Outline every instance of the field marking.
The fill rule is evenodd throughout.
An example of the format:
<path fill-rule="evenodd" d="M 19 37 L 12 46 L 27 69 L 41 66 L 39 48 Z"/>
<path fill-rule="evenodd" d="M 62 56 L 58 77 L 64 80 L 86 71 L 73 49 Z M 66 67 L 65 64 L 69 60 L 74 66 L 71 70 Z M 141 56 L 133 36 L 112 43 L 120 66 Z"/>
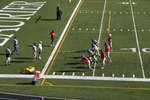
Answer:
<path fill-rule="evenodd" d="M 59 47 L 56 53 L 56 54 L 53 59 L 51 64 L 48 66 L 50 66 L 47 71 L 46 74 L 48 74 L 51 69 L 52 66 L 57 55 L 58 55 L 59 51 L 63 44 L 68 32 L 71 30 L 71 26 L 74 20 L 74 18 L 69 25 L 68 30 L 66 32 L 66 34 L 65 34 L 63 39 L 62 42 L 61 42 Z M 44 84 L 45 80 L 46 81 L 46 77 L 45 79 L 44 78 L 41 84 L 41 85 Z M 78 10 L 77 8 L 77 12 L 76 15 L 78 13 L 80 6 L 80 4 Z M 79 3 L 82 4 L 82 3 L 83 2 Z"/>
<path fill-rule="evenodd" d="M 128 87 L 111 87 L 107 86 L 109 87 L 105 86 L 87 86 L 83 85 L 85 86 L 81 85 L 54 85 L 49 87 L 59 87 L 72 88 L 90 88 L 103 89 L 113 89 L 126 90 L 141 90 L 150 91 L 150 88 L 134 88 L 130 87 L 132 88 Z"/>
<path fill-rule="evenodd" d="M 85 33 L 98 34 L 100 33 L 97 31 L 87 31 L 81 30 L 83 31 L 76 30 L 72 30 L 72 32 L 77 32 L 77 33 L 81 32 Z M 102 32 L 102 34 L 105 34 L 109 32 L 107 32 Z"/>
<path fill-rule="evenodd" d="M 46 69 L 43 69 L 41 74 L 44 75 L 44 73 L 48 74 L 51 69 L 52 66 L 57 55 L 58 55 L 58 50 L 59 52 L 60 48 L 62 45 L 68 32 L 69 30 L 70 32 L 71 26 L 74 20 L 74 16 L 78 13 L 80 6 L 81 8 L 82 0 L 80 0 L 77 5 L 72 14 L 66 26 L 65 25 L 65 29 L 63 31 L 61 36 L 60 37 L 60 38 L 57 43 L 55 47 L 50 56 L 50 58 L 49 58 L 47 63 L 45 67 L 44 68 Z M 43 85 L 46 79 L 47 78 L 43 79 L 43 82 L 42 80 L 41 85 Z"/>
<path fill-rule="evenodd" d="M 136 54 L 138 52 L 134 52 L 128 51 L 129 52 L 121 51 L 114 51 L 114 50 L 110 53 L 125 53 Z M 72 50 L 68 51 L 62 51 L 62 53 L 73 53 L 80 52 L 80 49 L 79 51 L 77 50 Z M 141 52 L 144 54 L 150 54 L 150 52 Z M 84 52 L 86 51 L 85 49 Z M 81 50 L 81 52 L 82 52 L 82 51 Z"/>
<path fill-rule="evenodd" d="M 97 80 L 108 81 L 117 81 L 132 82 L 150 82 L 150 78 L 142 78 L 128 77 L 110 77 L 96 76 L 80 76 L 66 75 L 44 75 L 43 78 L 52 79 L 58 79 L 73 80 L 95 80 L 99 81 Z"/>
<path fill-rule="evenodd" d="M 142 78 L 128 77 L 110 77 L 96 76 L 80 76 L 66 75 L 44 75 L 40 78 L 47 79 L 58 79 L 62 80 L 60 79 L 69 80 L 90 80 L 90 81 L 92 80 L 101 81 L 99 80 L 104 81 L 114 81 L 118 82 L 116 81 L 127 82 L 150 82 L 150 78 Z M 32 86 L 34 86 L 29 84 L 27 85 L 19 84 L 21 85 L 17 84 L 13 84 L 13 86 Z M 11 84 L 0 84 L 0 86 L 12 86 Z M 19 76 L 21 75 L 16 76 L 19 78 L 19 77 L 22 78 L 27 78 L 26 76 L 22 77 Z M 12 78 L 12 76 L 10 77 L 9 75 L 9 77 L 5 75 L 5 78 Z M 41 83 L 43 84 L 38 86 L 45 86 L 43 85 L 47 82 L 43 81 L 45 83 Z M 33 77 L 33 75 L 30 75 L 31 80 Z M 51 86 L 55 85 L 51 83 L 47 85 L 53 85 Z"/>
<path fill-rule="evenodd" d="M 114 89 L 127 90 L 141 90 L 150 91 L 150 88 L 141 88 L 127 87 L 115 87 L 111 86 L 113 87 L 107 86 L 109 87 L 105 86 L 94 86 L 90 85 L 92 86 L 78 85 L 66 85 L 62 84 L 60 85 L 56 84 L 52 85 L 50 84 L 41 86 L 39 85 L 34 86 L 36 85 L 24 85 L 10 84 L 0 84 L 0 87 L 7 86 L 12 87 L 16 86 L 19 87 L 17 86 L 23 87 L 21 86 L 26 87 L 44 87 L 42 86 L 47 87 L 58 87 L 71 88 L 95 88 L 99 89 L 97 88 L 102 89 Z"/>
<path fill-rule="evenodd" d="M 4 92 L 0 92 L 0 95 L 5 95 L 7 95 L 5 99 L 5 97 L 5 96 L 4 97 L 4 98 L 0 97 L 0 100 L 20 100 L 22 96 L 22 98 L 23 100 L 25 96 L 26 100 L 28 97 L 28 100 L 48 100 L 46 99 L 51 100 L 57 100 L 55 99 L 60 100 L 64 100 L 65 98 L 52 97 L 44 96 L 39 96 L 41 95 L 38 96 L 34 95 L 22 94 L 14 93 Z M 68 99 L 71 100 L 76 100 L 74 99 Z M 20 99 L 15 99 L 18 98 L 19 98 L 20 96 Z M 13 96 L 13 97 L 12 98 L 12 96 Z M 14 99 L 14 97 L 15 97 L 15 98 Z"/>
<path fill-rule="evenodd" d="M 100 42 L 101 36 L 103 25 L 104 18 L 106 7 L 107 0 L 105 0 L 103 10 L 102 16 L 101 20 L 99 33 L 98 42 L 98 47 L 100 47 Z M 93 72 L 93 76 L 95 76 L 96 67 L 94 67 Z"/>
<path fill-rule="evenodd" d="M 97 10 L 80 10 L 80 13 L 83 14 L 96 14 L 103 13 L 101 11 Z M 124 15 L 125 14 L 130 14 L 130 12 L 124 11 L 113 11 L 112 14 L 116 15 L 117 14 L 123 15 L 122 14 Z M 137 11 L 139 12 L 134 12 L 134 14 L 141 15 L 149 15 L 150 13 L 150 12 L 146 11 Z M 104 12 L 107 13 L 107 12 L 108 11 Z"/>
<path fill-rule="evenodd" d="M 92 33 L 96 33 L 99 34 L 99 30 L 98 32 L 97 29 L 93 28 L 75 28 L 73 27 L 71 31 L 75 32 L 79 32 L 90 33 L 88 32 Z M 128 29 L 120 28 L 113 28 L 112 31 L 125 32 L 132 32 L 135 30 L 133 29 L 126 28 Z M 145 31 L 149 32 L 150 30 L 150 29 L 146 29 L 140 28 L 142 29 L 137 29 L 138 32 L 145 32 Z M 107 33 L 110 33 L 110 29 L 108 26 L 107 30 L 102 32 L 102 34 Z M 108 25 L 109 27 L 109 22 Z M 109 29 L 109 32 L 108 31 Z"/>
<path fill-rule="evenodd" d="M 134 31 L 136 39 L 137 47 L 140 61 L 141 68 L 142 70 L 143 78 L 145 78 L 144 66 L 143 65 L 143 60 L 141 56 L 141 53 L 139 43 L 138 35 L 136 34 L 138 34 L 137 31 L 136 24 L 135 23 L 135 19 L 133 11 L 132 1 L 130 0 L 130 5 L 132 17 L 134 27 Z"/>
<path fill-rule="evenodd" d="M 111 11 L 109 11 L 109 15 L 108 26 L 108 33 L 110 33 L 111 27 L 112 16 L 111 15 Z"/>
<path fill-rule="evenodd" d="M 102 16 L 101 20 L 99 33 L 98 41 L 99 47 L 100 45 L 101 33 L 102 31 L 104 18 L 106 6 L 106 1 L 108 0 L 105 0 L 103 10 Z"/>
<path fill-rule="evenodd" d="M 31 75 L 27 74 L 29 75 L 25 74 L 0 74 L 0 78 L 34 78 L 35 75 Z"/>
<path fill-rule="evenodd" d="M 0 100 L 10 100 L 10 98 L 6 98 L 0 97 Z M 11 100 L 19 100 L 17 99 L 12 99 L 11 97 Z"/>
<path fill-rule="evenodd" d="M 111 87 L 107 86 L 109 87 L 103 86 L 94 86 L 90 85 L 92 86 L 78 85 L 65 85 L 61 84 L 61 85 L 56 84 L 52 85 L 50 84 L 41 86 L 39 85 L 34 86 L 36 85 L 24 85 L 10 84 L 0 84 L 0 87 L 6 86 L 13 87 L 15 86 L 19 87 L 17 86 L 23 87 L 21 86 L 26 87 L 44 87 L 42 86 L 47 87 L 58 87 L 71 88 L 95 88 L 99 89 L 97 88 L 101 89 L 99 88 L 104 89 L 114 89 L 127 90 L 141 90 L 150 91 L 150 88 L 141 88 L 127 87 Z"/>
<path fill-rule="evenodd" d="M 57 43 L 50 56 L 42 71 L 42 74 L 43 76 L 46 71 L 52 59 L 56 52 L 59 47 L 59 44 L 60 46 L 62 39 L 63 41 L 63 37 L 68 29 L 69 25 L 70 27 L 70 23 L 71 23 L 74 16 L 75 15 L 78 8 L 82 0 L 80 0 L 77 5 L 72 14 L 69 20 L 62 33 L 62 34 L 59 39 Z"/>

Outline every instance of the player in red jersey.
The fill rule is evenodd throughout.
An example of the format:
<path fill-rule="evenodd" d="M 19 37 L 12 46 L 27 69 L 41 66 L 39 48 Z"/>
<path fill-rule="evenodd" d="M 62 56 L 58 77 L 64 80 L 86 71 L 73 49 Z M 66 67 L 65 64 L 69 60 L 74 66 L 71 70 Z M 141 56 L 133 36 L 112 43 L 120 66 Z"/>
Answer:
<path fill-rule="evenodd" d="M 108 36 L 108 42 L 112 50 L 112 35 L 110 33 Z"/>
<path fill-rule="evenodd" d="M 102 65 L 101 69 L 104 69 L 105 64 L 106 60 L 106 54 L 102 49 L 101 52 Z"/>
<path fill-rule="evenodd" d="M 106 57 L 109 59 L 109 62 L 113 62 L 112 61 L 110 57 L 110 54 L 111 48 L 109 44 L 107 43 L 106 42 L 104 46 L 105 48 Z"/>
<path fill-rule="evenodd" d="M 51 41 L 51 45 L 54 46 L 54 41 L 56 37 L 56 31 L 55 33 L 53 29 L 52 32 L 50 32 L 49 36 Z"/>
<path fill-rule="evenodd" d="M 81 61 L 83 61 L 85 65 L 86 64 L 87 64 L 89 68 L 89 69 L 93 70 L 91 67 L 91 62 L 89 58 L 85 56 L 81 55 Z"/>

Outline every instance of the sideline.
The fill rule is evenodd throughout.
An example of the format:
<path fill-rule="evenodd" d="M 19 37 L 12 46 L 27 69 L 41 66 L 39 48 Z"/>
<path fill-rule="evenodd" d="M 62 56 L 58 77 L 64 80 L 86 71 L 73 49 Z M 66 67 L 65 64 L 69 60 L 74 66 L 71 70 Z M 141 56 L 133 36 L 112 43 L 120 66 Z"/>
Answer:
<path fill-rule="evenodd" d="M 43 69 L 41 73 L 41 75 L 44 75 L 46 72 L 50 64 L 53 63 L 54 59 L 56 58 L 56 54 L 59 54 L 57 53 L 60 46 L 65 37 L 66 34 L 68 30 L 68 28 L 72 23 L 74 17 L 77 12 L 79 7 L 80 7 L 80 5 L 82 2 L 82 0 L 80 0 L 77 5 L 72 14 L 69 20 L 62 33 L 58 41 L 51 54 L 49 57 L 49 58 Z M 42 86 L 45 80 L 44 78 L 41 84 Z M 51 66 L 50 67 L 51 69 Z"/>
<path fill-rule="evenodd" d="M 6 92 L 0 92 L 0 100 L 64 100 L 65 98 L 52 97 L 42 96 L 31 95 L 23 94 L 12 93 Z M 67 98 L 70 100 L 76 100 L 78 99 L 73 99 Z"/>
<path fill-rule="evenodd" d="M 90 88 L 103 89 L 111 89 L 124 90 L 141 90 L 150 91 L 150 88 L 134 88 L 130 87 L 132 88 L 128 87 L 113 87 L 99 86 L 87 86 L 83 85 L 85 86 L 75 85 L 53 85 L 48 87 L 55 87 L 68 88 Z"/>
<path fill-rule="evenodd" d="M 54 56 L 61 42 L 62 41 L 65 34 L 72 20 L 75 15 L 78 8 L 82 0 L 80 0 L 73 12 L 69 20 L 62 33 L 58 41 L 51 54 L 49 57 L 49 58 L 42 71 L 41 74 L 44 75 L 46 71 L 49 66 L 50 62 L 51 64 L 52 59 Z"/>

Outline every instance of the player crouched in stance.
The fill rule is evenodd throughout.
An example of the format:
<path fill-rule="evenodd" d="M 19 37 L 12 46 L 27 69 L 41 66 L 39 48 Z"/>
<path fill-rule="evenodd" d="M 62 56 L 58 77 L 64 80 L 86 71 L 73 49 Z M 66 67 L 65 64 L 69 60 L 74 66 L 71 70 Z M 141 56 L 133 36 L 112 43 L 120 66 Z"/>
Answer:
<path fill-rule="evenodd" d="M 84 64 L 88 65 L 89 69 L 93 70 L 91 67 L 91 62 L 89 58 L 83 55 L 80 56 L 82 62 L 83 60 Z"/>
<path fill-rule="evenodd" d="M 97 56 L 94 51 L 95 50 L 89 49 L 88 48 L 87 52 L 91 63 L 95 68 L 98 61 L 96 56 Z"/>
<path fill-rule="evenodd" d="M 110 45 L 107 43 L 104 44 L 104 45 L 106 56 L 110 63 L 112 62 L 110 55 L 111 49 Z"/>
<path fill-rule="evenodd" d="M 33 57 L 34 61 L 38 58 L 37 55 L 37 49 L 38 51 L 37 46 L 37 44 L 35 42 L 32 47 L 33 53 Z"/>
<path fill-rule="evenodd" d="M 100 56 L 99 50 L 100 50 L 98 46 L 98 44 L 97 40 L 92 40 L 92 49 L 97 57 L 97 55 Z"/>
<path fill-rule="evenodd" d="M 90 49 L 88 49 L 87 52 L 89 57 L 90 57 L 94 55 L 94 50 Z"/>
<path fill-rule="evenodd" d="M 10 48 L 8 48 L 10 47 L 6 48 L 6 65 L 9 65 L 11 61 L 11 53 L 12 53 Z"/>
<path fill-rule="evenodd" d="M 41 56 L 42 54 L 43 45 L 42 47 L 42 41 L 40 41 L 37 46 L 38 52 L 38 59 L 42 60 L 41 59 L 43 58 Z"/>

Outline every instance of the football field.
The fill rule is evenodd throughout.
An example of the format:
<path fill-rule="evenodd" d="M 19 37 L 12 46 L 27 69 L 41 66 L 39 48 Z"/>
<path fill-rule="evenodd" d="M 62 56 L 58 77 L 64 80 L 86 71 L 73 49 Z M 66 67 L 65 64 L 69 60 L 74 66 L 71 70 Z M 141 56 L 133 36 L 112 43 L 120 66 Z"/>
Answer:
<path fill-rule="evenodd" d="M 85 100 L 145 100 L 149 98 L 150 88 L 149 81 L 150 83 L 150 72 L 149 74 L 150 66 L 150 48 L 149 37 L 150 29 L 149 25 L 150 21 L 149 19 L 150 15 L 149 7 L 150 1 L 146 0 L 71 0 L 71 2 L 68 0 L 25 0 L 21 1 L 7 0 L 1 0 L 0 3 L 0 57 L 0 91 L 18 93 L 41 96 L 48 96 L 64 98 L 71 98 Z M 89 69 L 81 60 L 79 56 L 83 55 L 87 56 L 87 50 L 91 48 L 91 40 L 97 40 L 99 43 L 99 48 L 104 50 L 104 45 L 107 40 L 110 33 L 112 34 L 113 40 L 112 44 L 113 46 L 110 55 L 112 62 L 106 61 L 106 64 L 102 70 L 102 62 L 99 56 L 97 57 L 98 61 L 95 67 L 92 65 L 93 70 Z M 12 49 L 12 47 L 14 37 L 18 37 L 20 48 L 19 55 L 12 54 L 11 58 L 11 65 L 5 66 L 5 51 L 8 46 Z M 35 86 L 31 84 L 33 80 L 34 75 L 28 74 L 19 74 L 28 66 L 34 66 L 37 70 L 41 71 L 42 76 L 40 85 Z M 33 60 L 32 47 L 33 43 L 39 43 L 39 40 L 43 42 L 42 60 Z M 61 6 L 63 13 L 62 20 L 58 21 L 56 19 L 56 8 L 57 4 Z M 49 33 L 54 29 L 57 34 L 55 42 L 55 46 L 51 46 L 49 37 Z"/>

